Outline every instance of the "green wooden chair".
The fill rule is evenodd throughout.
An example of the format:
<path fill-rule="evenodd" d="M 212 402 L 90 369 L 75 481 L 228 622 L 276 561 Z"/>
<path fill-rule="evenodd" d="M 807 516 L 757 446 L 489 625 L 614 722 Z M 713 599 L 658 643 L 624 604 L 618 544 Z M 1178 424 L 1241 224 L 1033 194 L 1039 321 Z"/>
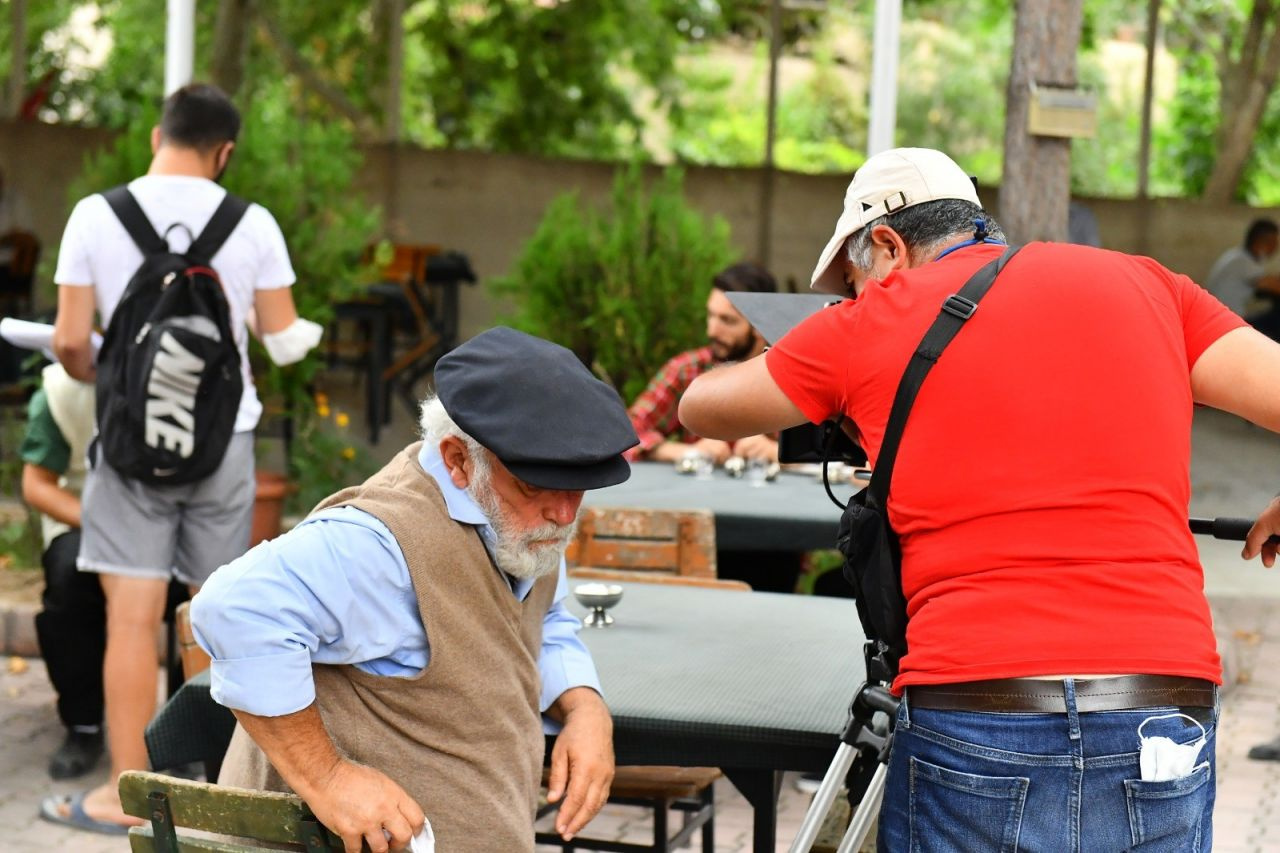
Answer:
<path fill-rule="evenodd" d="M 120 778 L 119 791 L 123 808 L 127 814 L 147 820 L 150 824 L 131 828 L 128 836 L 133 853 L 259 853 L 269 851 L 306 851 L 310 853 L 341 853 L 344 849 L 340 839 L 321 825 L 299 797 L 287 794 L 245 790 L 186 780 L 149 772 L 127 771 Z"/>

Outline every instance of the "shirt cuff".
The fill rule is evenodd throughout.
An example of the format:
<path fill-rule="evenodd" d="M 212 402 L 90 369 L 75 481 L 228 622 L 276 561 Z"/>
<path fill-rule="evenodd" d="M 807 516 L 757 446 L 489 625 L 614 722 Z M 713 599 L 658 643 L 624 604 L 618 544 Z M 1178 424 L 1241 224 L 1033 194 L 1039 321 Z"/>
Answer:
<path fill-rule="evenodd" d="M 603 695 L 596 670 L 589 654 L 583 649 L 555 647 L 543 649 L 540 661 L 542 684 L 540 707 L 543 714 L 543 727 L 546 734 L 558 734 L 561 724 L 544 714 L 566 690 L 578 687 L 588 687 Z"/>
<path fill-rule="evenodd" d="M 222 706 L 260 716 L 275 717 L 293 713 L 304 709 L 314 702 L 315 696 L 311 656 L 308 650 L 300 649 L 293 652 L 261 657 L 224 660 L 213 659 L 211 666 L 211 697 Z"/>

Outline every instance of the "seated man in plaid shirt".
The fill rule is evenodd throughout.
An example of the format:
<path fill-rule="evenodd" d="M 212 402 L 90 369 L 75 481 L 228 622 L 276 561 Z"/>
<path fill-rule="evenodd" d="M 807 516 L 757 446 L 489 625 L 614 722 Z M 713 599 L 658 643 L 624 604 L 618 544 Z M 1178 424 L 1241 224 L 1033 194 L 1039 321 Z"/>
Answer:
<path fill-rule="evenodd" d="M 766 435 L 752 436 L 732 443 L 697 437 L 682 426 L 676 413 L 680 397 L 695 378 L 719 364 L 746 360 L 760 354 L 765 348 L 765 340 L 731 303 L 725 294 L 731 292 L 777 292 L 776 282 L 769 272 L 754 263 L 737 263 L 715 275 L 707 306 L 707 346 L 675 355 L 662 367 L 630 407 L 629 416 L 641 443 L 627 453 L 629 460 L 677 461 L 692 450 L 700 451 L 720 466 L 732 455 L 777 461 L 777 440 Z"/>

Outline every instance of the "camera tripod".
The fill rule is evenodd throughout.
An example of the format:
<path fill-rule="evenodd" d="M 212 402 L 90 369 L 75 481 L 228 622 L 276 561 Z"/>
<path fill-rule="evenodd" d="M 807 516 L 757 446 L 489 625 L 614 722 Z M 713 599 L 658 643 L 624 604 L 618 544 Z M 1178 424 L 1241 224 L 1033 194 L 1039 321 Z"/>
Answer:
<path fill-rule="evenodd" d="M 847 788 L 849 802 L 858 804 L 849 826 L 837 849 L 837 853 L 855 853 L 863 844 L 882 802 L 893 735 L 893 726 L 900 700 L 893 696 L 886 686 L 892 679 L 877 663 L 874 654 L 877 644 L 869 639 L 864 648 L 868 676 L 879 680 L 869 680 L 860 685 L 851 702 L 848 721 L 840 735 L 840 744 L 806 814 L 788 853 L 808 853 L 843 783 Z M 1226 540 L 1244 541 L 1254 522 L 1250 519 L 1230 518 L 1193 518 L 1188 521 L 1191 533 Z M 1267 544 L 1280 544 L 1280 537 L 1272 536 Z"/>

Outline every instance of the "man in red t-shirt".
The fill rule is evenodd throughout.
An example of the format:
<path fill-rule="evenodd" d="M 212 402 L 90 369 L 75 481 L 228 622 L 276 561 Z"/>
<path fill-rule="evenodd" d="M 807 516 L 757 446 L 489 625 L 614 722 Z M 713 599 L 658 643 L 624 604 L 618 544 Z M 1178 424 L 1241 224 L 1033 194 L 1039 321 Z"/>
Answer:
<path fill-rule="evenodd" d="M 1150 843 L 1162 849 L 1210 850 L 1216 689 L 1221 673 L 1197 554 L 1187 522 L 1192 404 L 1206 403 L 1280 430 L 1280 347 L 1251 329 L 1195 283 L 1145 258 L 1068 244 L 1033 243 L 1013 258 L 922 385 L 904 432 L 888 501 L 888 518 L 901 543 L 908 648 L 893 690 L 903 695 L 880 825 L 880 849 L 979 850 L 991 849 L 1114 850 Z M 854 297 L 813 315 L 759 359 L 701 377 L 684 395 L 679 417 L 701 435 L 727 439 L 845 415 L 874 465 L 903 370 L 945 300 L 1004 249 L 1001 229 L 982 209 L 970 178 L 943 153 L 924 149 L 895 149 L 870 158 L 850 183 L 843 214 L 813 273 L 813 288 Z"/>

